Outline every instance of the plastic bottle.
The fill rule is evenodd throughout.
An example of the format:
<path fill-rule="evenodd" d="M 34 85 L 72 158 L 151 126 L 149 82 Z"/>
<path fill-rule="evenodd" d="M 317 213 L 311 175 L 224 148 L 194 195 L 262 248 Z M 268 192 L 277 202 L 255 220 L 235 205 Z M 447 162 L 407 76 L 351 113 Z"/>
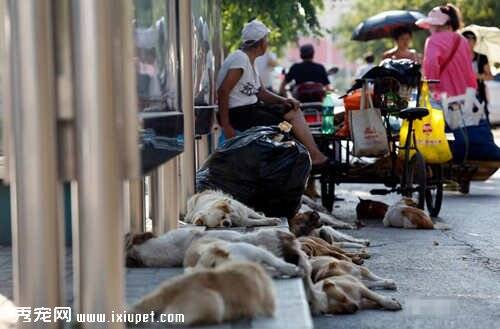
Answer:
<path fill-rule="evenodd" d="M 334 101 L 332 95 L 329 93 L 327 93 L 323 101 L 322 106 L 322 123 L 321 130 L 322 134 L 334 134 L 335 130 L 334 121 Z"/>

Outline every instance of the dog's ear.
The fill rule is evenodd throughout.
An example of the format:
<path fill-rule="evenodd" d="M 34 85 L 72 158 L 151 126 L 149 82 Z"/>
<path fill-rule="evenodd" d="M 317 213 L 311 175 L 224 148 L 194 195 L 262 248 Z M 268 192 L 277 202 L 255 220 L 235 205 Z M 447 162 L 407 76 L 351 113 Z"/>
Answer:
<path fill-rule="evenodd" d="M 214 247 L 213 249 L 213 253 L 215 256 L 225 258 L 229 258 L 229 252 L 226 250 L 218 247 Z"/>
<path fill-rule="evenodd" d="M 323 285 L 323 291 L 325 291 L 325 292 L 336 287 L 336 286 L 332 281 L 328 280 L 326 280 Z"/>
<path fill-rule="evenodd" d="M 153 238 L 156 238 L 155 234 L 151 232 L 145 232 L 143 233 L 133 234 L 131 240 L 131 244 L 134 245 L 140 245 Z"/>
<path fill-rule="evenodd" d="M 200 217 L 195 218 L 194 222 L 192 223 L 195 225 L 200 226 L 204 226 L 205 224 L 204 218 L 202 216 Z"/>
<path fill-rule="evenodd" d="M 315 223 L 320 221 L 319 213 L 317 211 L 313 211 L 309 216 L 309 220 L 310 220 Z"/>
<path fill-rule="evenodd" d="M 219 201 L 218 201 L 213 205 L 217 208 L 228 214 L 232 211 L 231 210 L 230 205 L 228 200 L 221 200 Z"/>

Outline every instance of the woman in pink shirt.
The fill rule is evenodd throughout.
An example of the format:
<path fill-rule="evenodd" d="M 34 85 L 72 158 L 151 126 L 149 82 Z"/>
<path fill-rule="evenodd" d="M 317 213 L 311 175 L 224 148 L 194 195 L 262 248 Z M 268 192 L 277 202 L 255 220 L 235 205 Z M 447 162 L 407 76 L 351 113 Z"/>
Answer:
<path fill-rule="evenodd" d="M 449 5 L 436 7 L 429 12 L 428 17 L 419 20 L 415 23 L 420 27 L 430 29 L 431 35 L 426 41 L 424 53 L 423 68 L 425 78 L 440 80 L 440 83 L 433 86 L 433 90 L 435 99 L 440 99 L 441 93 L 445 92 L 449 96 L 453 96 L 465 94 L 467 87 L 477 89 L 477 84 L 475 75 L 470 64 L 472 60 L 468 44 L 466 39 L 456 32 L 462 25 L 459 11 L 455 6 L 448 4 Z"/>
<path fill-rule="evenodd" d="M 419 26 L 430 30 L 431 35 L 426 41 L 423 64 L 424 78 L 429 79 L 437 79 L 441 82 L 432 86 L 434 99 L 439 100 L 442 92 L 450 96 L 464 95 L 467 88 L 473 88 L 477 90 L 477 84 L 476 77 L 471 64 L 472 57 L 467 40 L 461 35 L 456 32 L 462 25 L 459 9 L 449 3 L 445 6 L 439 6 L 432 9 L 426 18 L 420 19 L 415 23 Z M 500 168 L 500 148 L 496 145 L 488 124 L 483 120 L 479 125 L 466 127 L 462 129 L 453 130 L 455 141 L 452 146 L 454 161 L 475 160 L 495 162 Z"/>

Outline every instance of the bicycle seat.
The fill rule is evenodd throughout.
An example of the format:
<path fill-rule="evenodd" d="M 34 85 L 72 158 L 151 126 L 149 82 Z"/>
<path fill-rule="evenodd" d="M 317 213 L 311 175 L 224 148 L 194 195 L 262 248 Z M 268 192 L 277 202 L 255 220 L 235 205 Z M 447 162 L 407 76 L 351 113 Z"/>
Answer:
<path fill-rule="evenodd" d="M 403 119 L 413 120 L 420 119 L 428 115 L 429 113 L 428 109 L 426 108 L 420 107 L 416 107 L 414 108 L 408 108 L 400 111 L 399 113 L 399 117 Z"/>

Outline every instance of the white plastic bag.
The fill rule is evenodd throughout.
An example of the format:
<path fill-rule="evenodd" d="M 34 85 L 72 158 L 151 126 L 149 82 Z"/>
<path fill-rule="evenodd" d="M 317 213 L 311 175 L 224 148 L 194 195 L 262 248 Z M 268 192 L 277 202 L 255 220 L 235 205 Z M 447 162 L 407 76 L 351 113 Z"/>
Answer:
<path fill-rule="evenodd" d="M 447 97 L 446 93 L 441 94 L 441 101 L 446 122 L 452 131 L 461 127 L 476 126 L 478 125 L 480 120 L 484 118 L 484 104 L 480 103 L 479 102 L 476 97 L 476 91 L 472 88 L 467 88 L 466 93 L 462 95 Z"/>
<path fill-rule="evenodd" d="M 354 156 L 379 157 L 386 155 L 389 151 L 389 147 L 386 130 L 381 115 L 380 109 L 374 108 L 371 98 L 368 93 L 365 86 L 362 91 L 360 110 L 356 110 L 348 111 L 350 118 L 349 122 L 351 138 L 353 142 L 353 152 Z"/>

